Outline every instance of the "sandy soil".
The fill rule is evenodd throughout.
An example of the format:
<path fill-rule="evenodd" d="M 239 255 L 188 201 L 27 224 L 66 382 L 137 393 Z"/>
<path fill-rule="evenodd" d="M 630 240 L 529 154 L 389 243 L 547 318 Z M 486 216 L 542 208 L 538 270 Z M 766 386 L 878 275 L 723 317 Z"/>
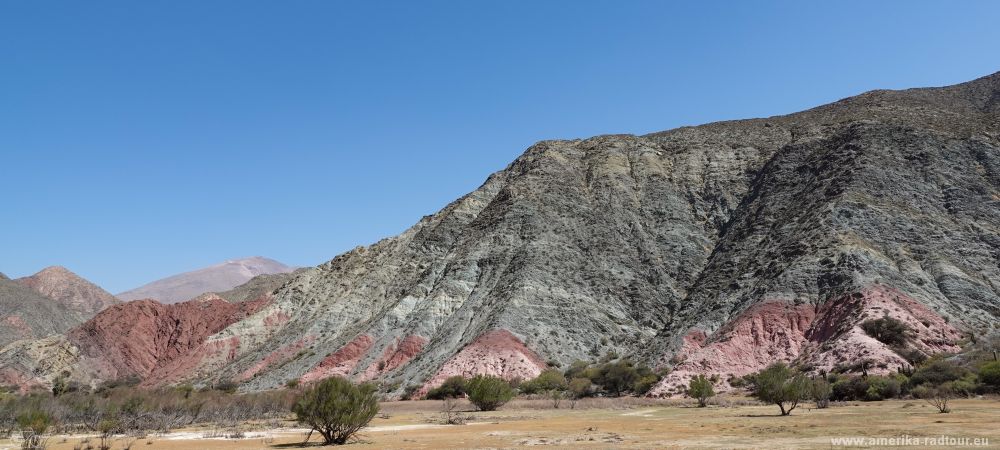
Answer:
<path fill-rule="evenodd" d="M 384 416 L 376 419 L 357 441 L 344 448 L 392 449 L 534 448 L 548 446 L 568 448 L 833 448 L 830 438 L 873 437 L 890 438 L 908 436 L 913 439 L 928 437 L 987 438 L 990 445 L 979 448 L 1000 448 L 1000 399 L 955 400 L 951 414 L 940 414 L 924 403 L 916 401 L 893 401 L 837 405 L 825 410 L 799 408 L 789 417 L 777 417 L 777 408 L 768 406 L 715 406 L 699 409 L 679 402 L 640 401 L 633 399 L 625 402 L 609 401 L 582 404 L 576 409 L 553 409 L 544 401 L 517 401 L 500 411 L 486 413 L 469 410 L 461 413 L 469 418 L 467 425 L 442 425 L 441 402 L 429 401 L 385 403 L 383 407 Z M 183 430 L 163 436 L 155 436 L 134 442 L 131 448 L 152 450 L 223 449 L 266 449 L 299 448 L 307 430 L 289 428 L 280 430 L 248 431 L 246 439 L 205 438 L 206 429 Z M 51 440 L 50 449 L 69 450 L 81 442 L 82 437 L 56 437 Z M 0 449 L 14 448 L 10 441 L 0 441 Z M 125 441 L 119 439 L 113 448 L 122 449 Z"/>

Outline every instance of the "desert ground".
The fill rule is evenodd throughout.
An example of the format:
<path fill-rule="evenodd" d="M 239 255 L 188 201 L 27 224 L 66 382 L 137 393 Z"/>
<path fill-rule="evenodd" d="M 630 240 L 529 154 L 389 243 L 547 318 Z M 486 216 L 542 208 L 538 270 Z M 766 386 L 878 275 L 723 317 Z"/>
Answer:
<path fill-rule="evenodd" d="M 803 405 L 789 417 L 779 417 L 777 407 L 757 405 L 742 399 L 723 399 L 706 408 L 698 408 L 685 401 L 633 399 L 587 399 L 571 410 L 567 402 L 556 410 L 545 400 L 517 400 L 495 412 L 478 412 L 465 402 L 457 407 L 466 425 L 445 425 L 441 401 L 390 402 L 382 404 L 382 412 L 358 438 L 343 448 L 391 449 L 537 448 L 542 447 L 585 448 L 837 448 L 832 438 L 897 438 L 902 446 L 926 448 L 961 448 L 955 445 L 924 445 L 924 438 L 980 439 L 981 448 L 1000 448 L 1000 398 L 954 400 L 951 413 L 942 414 L 922 401 L 853 402 L 836 404 L 826 409 L 814 409 L 811 404 Z M 154 435 L 131 442 L 131 449 L 171 449 L 266 449 L 299 448 L 307 432 L 289 421 L 286 428 L 267 429 L 248 426 L 243 439 L 213 437 L 221 431 L 208 428 L 182 430 L 164 435 Z M 49 441 L 51 449 L 66 450 L 85 447 L 84 436 L 56 436 Z M 130 441 L 119 437 L 112 448 L 123 449 Z M 17 448 L 14 441 L 0 441 L 0 449 Z M 861 444 L 851 448 L 876 448 L 880 446 Z M 313 435 L 313 446 L 318 446 L 318 435 Z M 90 437 L 89 442 L 96 447 L 97 437 Z"/>

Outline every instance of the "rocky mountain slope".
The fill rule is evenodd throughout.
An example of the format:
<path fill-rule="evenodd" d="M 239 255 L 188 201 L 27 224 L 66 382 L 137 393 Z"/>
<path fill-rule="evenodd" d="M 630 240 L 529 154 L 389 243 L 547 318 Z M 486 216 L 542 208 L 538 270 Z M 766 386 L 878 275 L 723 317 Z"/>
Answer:
<path fill-rule="evenodd" d="M 955 86 L 897 91 L 874 91 L 793 115 L 687 127 L 643 136 L 619 135 L 538 143 L 476 190 L 396 236 L 346 253 L 320 266 L 302 271 L 283 284 L 258 311 L 207 337 L 184 354 L 182 369 L 151 372 L 148 382 L 238 380 L 248 389 L 272 388 L 294 378 L 309 381 L 336 374 L 383 382 L 399 393 L 409 384 L 427 389 L 452 374 L 490 373 L 508 377 L 532 377 L 547 366 L 596 359 L 610 351 L 673 370 L 653 392 L 668 396 L 693 373 L 745 374 L 776 360 L 796 361 L 819 369 L 872 360 L 871 371 L 889 371 L 907 363 L 899 352 L 865 335 L 858 326 L 863 320 L 888 315 L 907 322 L 914 331 L 911 351 L 927 353 L 955 350 L 965 335 L 997 328 L 1000 310 L 1000 73 Z M 44 381 L 45 368 L 34 362 L 32 377 Z M 0 354 L 0 369 L 12 358 L 10 346 Z M 37 354 L 21 351 L 20 361 L 40 361 Z"/>
<path fill-rule="evenodd" d="M 79 313 L 83 318 L 88 318 L 107 308 L 121 302 L 111 294 L 94 284 L 82 278 L 62 266 L 53 266 L 44 269 L 33 275 L 15 280 L 20 283 L 66 305 L 71 309 Z"/>
<path fill-rule="evenodd" d="M 273 260 L 260 256 L 226 261 L 216 265 L 168 277 L 122 293 L 118 294 L 118 298 L 126 301 L 142 299 L 153 299 L 166 303 L 174 303 L 192 299 L 204 293 L 228 291 L 247 282 L 258 275 L 289 273 L 296 269 Z"/>
<path fill-rule="evenodd" d="M 5 276 L 0 276 L 0 347 L 16 340 L 39 338 L 64 332 L 86 320 L 105 308 L 120 303 L 114 296 L 63 267 L 55 266 L 46 268 L 31 276 L 11 280 Z"/>
<path fill-rule="evenodd" d="M 0 347 L 16 340 L 38 338 L 63 332 L 80 323 L 84 320 L 78 313 L 22 284 L 4 277 L 0 277 Z"/>

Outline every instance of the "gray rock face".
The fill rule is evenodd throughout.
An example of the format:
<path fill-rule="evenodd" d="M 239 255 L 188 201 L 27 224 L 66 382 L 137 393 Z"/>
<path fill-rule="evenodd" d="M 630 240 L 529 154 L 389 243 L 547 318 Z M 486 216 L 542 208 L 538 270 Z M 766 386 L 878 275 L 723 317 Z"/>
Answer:
<path fill-rule="evenodd" d="M 396 237 L 347 253 L 298 276 L 276 292 L 273 306 L 215 336 L 218 343 L 238 341 L 235 360 L 207 362 L 198 376 L 242 377 L 252 389 L 267 388 L 318 370 L 405 384 L 421 384 L 445 369 L 459 371 L 476 365 L 459 356 L 490 330 L 507 330 L 544 361 L 561 364 L 614 352 L 665 365 L 682 350 L 685 335 L 696 329 L 705 334 L 705 346 L 728 339 L 726 327 L 752 306 L 776 300 L 821 311 L 827 303 L 879 286 L 902 293 L 886 302 L 912 298 L 965 331 L 994 327 L 1000 314 L 1000 118 L 1000 74 L 946 88 L 872 92 L 790 116 L 709 124 L 642 136 L 621 135 L 538 143 L 505 169 L 491 176 L 481 187 Z M 845 337 L 863 316 L 861 309 L 837 319 L 837 330 L 821 333 L 808 321 L 800 339 L 815 340 Z M 775 359 L 799 357 L 810 344 L 763 343 L 787 347 Z M 538 364 L 500 359 L 500 365 L 522 366 L 529 375 Z M 263 325 L 266 317 L 282 317 L 281 324 Z M 282 363 L 260 365 L 268 358 Z"/>
<path fill-rule="evenodd" d="M 7 279 L 0 279 L 0 348 L 14 341 L 24 339 L 35 339 L 64 332 L 86 320 L 77 312 L 72 310 L 65 304 L 48 297 L 21 283 Z"/>
<path fill-rule="evenodd" d="M 116 295 L 120 299 L 126 301 L 142 299 L 154 299 L 164 303 L 176 303 L 192 299 L 204 293 L 228 291 L 237 287 L 260 275 L 288 273 L 296 269 L 273 260 L 259 256 L 232 260 L 208 267 L 168 277 Z"/>

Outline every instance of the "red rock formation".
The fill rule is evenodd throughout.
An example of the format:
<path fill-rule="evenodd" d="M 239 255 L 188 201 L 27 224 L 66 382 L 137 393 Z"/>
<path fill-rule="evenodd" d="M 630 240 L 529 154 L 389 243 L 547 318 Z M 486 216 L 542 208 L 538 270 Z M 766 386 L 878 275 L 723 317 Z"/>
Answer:
<path fill-rule="evenodd" d="M 415 335 L 411 335 L 406 337 L 401 341 L 391 344 L 385 348 L 381 357 L 367 368 L 360 378 L 363 380 L 370 380 L 378 377 L 379 374 L 390 372 L 407 362 L 419 353 L 428 342 L 426 338 Z"/>
<path fill-rule="evenodd" d="M 301 382 L 306 383 L 323 379 L 333 376 L 346 376 L 351 373 L 363 357 L 370 349 L 374 341 L 370 335 L 359 335 L 347 344 L 328 356 L 315 367 L 300 378 Z"/>
<path fill-rule="evenodd" d="M 116 306 L 104 311 L 67 334 L 68 339 L 81 350 L 82 354 L 110 378 L 137 376 L 144 378 L 186 356 L 204 342 L 206 338 L 220 331 L 229 325 L 257 311 L 265 305 L 265 301 L 230 303 L 217 297 L 167 305 L 151 300 L 140 300 Z"/>
<path fill-rule="evenodd" d="M 536 377 L 547 366 L 543 359 L 530 349 L 519 339 L 508 331 L 503 329 L 495 329 L 481 335 L 446 362 L 442 367 L 421 389 L 417 394 L 422 394 L 444 382 L 448 377 L 458 375 L 469 377 L 479 374 L 498 376 L 507 379 L 528 379 Z"/>

